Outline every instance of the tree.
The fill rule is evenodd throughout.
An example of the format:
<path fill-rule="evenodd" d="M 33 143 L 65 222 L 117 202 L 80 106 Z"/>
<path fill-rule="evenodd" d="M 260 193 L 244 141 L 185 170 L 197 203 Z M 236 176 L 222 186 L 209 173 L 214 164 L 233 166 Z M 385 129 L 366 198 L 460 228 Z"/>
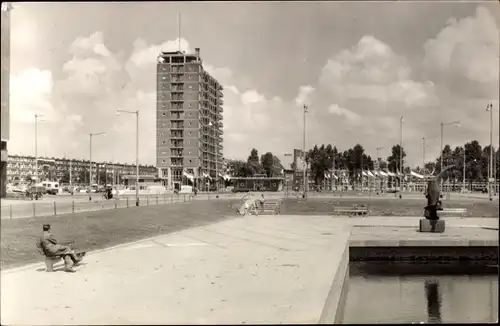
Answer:
<path fill-rule="evenodd" d="M 436 170 L 438 174 L 441 170 L 441 160 L 443 157 L 443 162 L 442 167 L 444 168 L 454 163 L 453 153 L 451 149 L 450 145 L 446 144 L 443 149 L 442 154 L 436 161 L 437 165 L 436 166 Z M 444 176 L 444 179 L 447 179 L 447 176 Z"/>
<path fill-rule="evenodd" d="M 400 164 L 401 164 L 400 160 L 401 156 L 401 146 L 398 144 L 393 146 L 392 145 L 391 154 L 387 159 L 388 167 L 389 172 L 390 171 L 398 171 L 398 173 L 401 169 Z M 406 157 L 406 153 L 403 146 L 402 153 L 402 163 L 404 167 L 404 163 L 405 165 L 404 158 Z"/>
<path fill-rule="evenodd" d="M 248 165 L 251 170 L 251 176 L 255 175 L 256 174 L 261 174 L 263 171 L 262 167 L 259 161 L 259 157 L 257 149 L 253 148 L 251 151 L 250 155 L 247 160 Z"/>
<path fill-rule="evenodd" d="M 482 153 L 483 152 L 481 146 L 478 141 L 474 140 L 469 142 L 464 145 L 465 149 L 466 161 L 466 177 L 469 181 L 469 184 L 475 181 L 482 181 L 482 167 L 481 163 Z"/>
<path fill-rule="evenodd" d="M 267 177 L 271 177 L 273 175 L 274 165 L 274 155 L 270 152 L 268 152 L 261 156 L 261 164 L 262 168 L 265 172 L 267 176 Z"/>
<path fill-rule="evenodd" d="M 63 174 L 62 178 L 59 181 L 59 182 L 64 183 L 69 183 L 70 181 L 70 176 L 69 171 L 64 171 Z"/>
<path fill-rule="evenodd" d="M 324 144 L 319 147 L 316 144 L 313 149 L 309 151 L 306 155 L 306 161 L 310 166 L 311 173 L 313 178 L 316 185 L 322 184 L 326 172 L 332 169 L 333 165 L 334 153 L 333 149 L 331 145 L 324 146 Z"/>
<path fill-rule="evenodd" d="M 492 146 L 488 145 L 483 148 L 481 159 L 480 161 L 481 163 L 482 175 L 482 179 L 486 181 L 487 179 L 488 181 L 488 170 L 489 172 L 490 155 L 491 147 Z"/>
<path fill-rule="evenodd" d="M 434 162 L 427 162 L 426 164 L 425 162 L 424 170 L 421 172 L 431 175 L 435 173 L 436 169 L 436 163 Z"/>
<path fill-rule="evenodd" d="M 362 169 L 373 169 L 373 162 L 370 156 L 367 156 L 364 152 L 364 148 L 360 144 L 356 144 L 352 149 L 345 150 L 342 155 L 342 159 L 345 166 L 349 172 L 349 176 L 351 180 L 361 181 L 362 176 Z"/>
<path fill-rule="evenodd" d="M 253 175 L 252 173 L 252 169 L 250 167 L 248 163 L 240 160 L 228 160 L 228 167 L 230 172 L 232 176 L 239 177 L 249 177 Z"/>

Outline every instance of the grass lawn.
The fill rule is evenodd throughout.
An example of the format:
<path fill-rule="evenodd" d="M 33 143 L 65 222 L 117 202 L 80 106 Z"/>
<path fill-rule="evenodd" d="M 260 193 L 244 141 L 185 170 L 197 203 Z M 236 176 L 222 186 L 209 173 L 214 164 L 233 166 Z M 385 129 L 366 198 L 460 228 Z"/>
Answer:
<path fill-rule="evenodd" d="M 426 204 L 425 198 L 420 199 L 378 198 L 371 198 L 362 197 L 358 198 L 308 198 L 306 202 L 302 199 L 286 199 L 281 206 L 281 214 L 286 215 L 329 215 L 333 213 L 333 206 L 347 207 L 351 207 L 356 204 L 359 205 L 365 204 L 369 208 L 372 216 L 408 216 L 423 217 L 423 209 Z M 472 217 L 499 217 L 499 208 L 498 201 L 491 201 L 479 199 L 463 200 L 454 200 L 443 201 L 444 208 L 467 208 L 467 216 Z"/>
<path fill-rule="evenodd" d="M 37 252 L 36 242 L 42 231 L 42 224 L 51 224 L 53 234 L 59 242 L 75 241 L 73 248 L 89 251 L 108 247 L 197 226 L 205 225 L 225 219 L 229 216 L 235 216 L 232 200 L 194 201 L 187 203 L 140 207 L 79 213 L 75 215 L 65 215 L 45 217 L 14 219 L 1 221 L 1 262 L 0 269 L 12 268 L 35 262 L 43 261 L 43 257 Z"/>

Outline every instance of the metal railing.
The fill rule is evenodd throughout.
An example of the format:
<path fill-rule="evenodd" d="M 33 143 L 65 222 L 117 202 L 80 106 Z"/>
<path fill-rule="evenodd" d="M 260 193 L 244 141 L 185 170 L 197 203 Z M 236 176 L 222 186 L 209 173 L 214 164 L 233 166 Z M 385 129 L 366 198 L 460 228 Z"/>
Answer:
<path fill-rule="evenodd" d="M 69 196 L 65 198 L 54 198 L 54 200 L 20 200 L 16 203 L 2 204 L 1 209 L 1 219 L 42 217 L 93 211 L 135 207 L 135 196 L 121 196 L 108 200 L 95 196 L 89 201 L 86 196 L 72 197 Z M 185 203 L 193 200 L 193 196 L 188 194 L 169 194 L 162 195 L 143 195 L 139 197 L 139 206 L 146 206 L 172 204 Z"/>
<path fill-rule="evenodd" d="M 105 200 L 101 195 L 96 194 L 92 194 L 90 202 L 88 194 L 83 195 L 65 196 L 45 197 L 39 200 L 26 200 L 26 196 L 20 196 L 17 200 L 5 199 L 11 203 L 6 204 L 2 199 L 1 210 L 1 218 L 4 219 L 42 217 L 93 211 L 135 207 L 135 195 L 121 195 L 109 200 Z M 219 193 L 218 195 L 214 192 L 198 192 L 196 196 L 193 194 L 152 194 L 139 196 L 139 206 L 147 206 L 188 203 L 192 201 L 209 200 L 226 200 L 239 199 L 245 195 L 245 193 Z M 282 198 L 284 193 L 266 193 L 266 198 Z"/>

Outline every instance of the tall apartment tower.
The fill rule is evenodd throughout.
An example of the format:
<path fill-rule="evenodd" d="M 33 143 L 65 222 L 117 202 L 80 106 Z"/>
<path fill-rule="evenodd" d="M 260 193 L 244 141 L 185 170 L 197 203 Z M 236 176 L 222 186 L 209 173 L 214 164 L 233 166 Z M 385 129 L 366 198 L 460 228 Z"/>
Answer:
<path fill-rule="evenodd" d="M 164 179 L 165 186 L 169 189 L 178 188 L 187 182 L 182 172 L 187 172 L 199 182 L 207 175 L 217 181 L 216 174 L 222 173 L 222 138 L 223 134 L 222 111 L 223 99 L 222 86 L 204 70 L 200 54 L 200 49 L 196 47 L 194 55 L 179 51 L 173 52 L 161 52 L 158 57 L 157 70 L 157 144 L 156 148 L 157 166 L 159 177 Z"/>

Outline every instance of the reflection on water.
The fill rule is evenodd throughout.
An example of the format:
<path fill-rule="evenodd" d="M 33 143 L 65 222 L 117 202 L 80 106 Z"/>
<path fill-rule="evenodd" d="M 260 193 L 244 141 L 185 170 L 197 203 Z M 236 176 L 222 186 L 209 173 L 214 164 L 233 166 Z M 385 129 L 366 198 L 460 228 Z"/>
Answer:
<path fill-rule="evenodd" d="M 474 275 L 467 275 L 463 266 L 455 266 L 453 275 L 443 273 L 443 265 L 390 263 L 357 263 L 351 262 L 350 267 L 349 279 L 347 283 L 347 290 L 346 301 L 343 311 L 343 323 L 404 323 L 495 322 L 498 318 L 498 275 L 490 268 L 482 270 L 481 274 L 477 274 L 479 267 L 475 265 L 467 269 Z M 381 268 L 393 270 L 391 274 L 385 276 L 376 271 Z M 450 270 L 452 264 L 445 264 L 444 271 Z M 422 272 L 424 268 L 434 274 L 426 275 Z"/>
<path fill-rule="evenodd" d="M 428 323 L 441 323 L 441 297 L 439 291 L 439 282 L 436 280 L 425 280 L 425 289 L 427 305 Z"/>

